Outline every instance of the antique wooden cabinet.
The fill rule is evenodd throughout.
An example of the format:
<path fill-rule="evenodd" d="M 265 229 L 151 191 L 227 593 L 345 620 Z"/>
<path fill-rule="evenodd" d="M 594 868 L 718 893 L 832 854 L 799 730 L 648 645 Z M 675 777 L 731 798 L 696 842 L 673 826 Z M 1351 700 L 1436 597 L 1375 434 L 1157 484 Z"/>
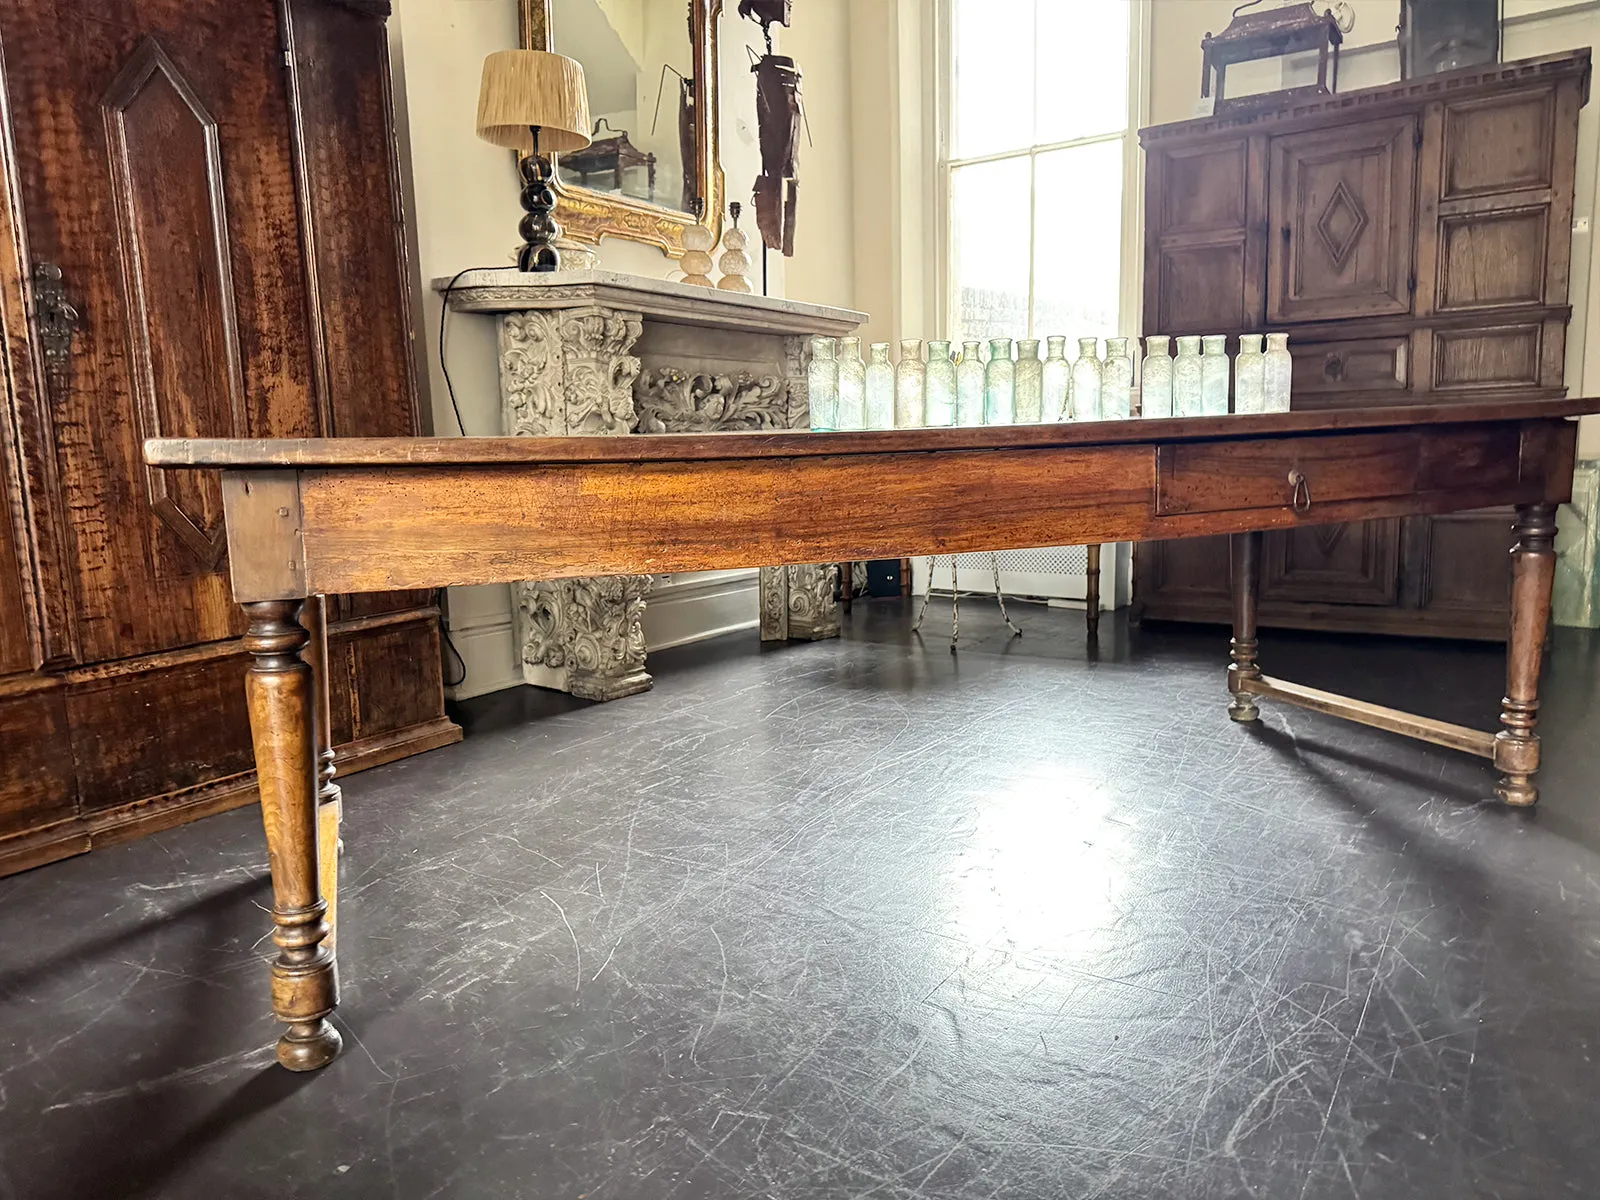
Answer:
<path fill-rule="evenodd" d="M 389 83 L 385 0 L 108 0 L 92 4 L 13 0 L 0 8 L 0 86 L 5 104 L 0 189 L 0 357 L 6 380 L 0 446 L 0 874 L 255 799 L 251 749 L 242 690 L 241 622 L 228 586 L 219 481 L 202 475 L 180 480 L 144 467 L 139 447 L 146 436 L 404 435 L 420 431 Z M 333 728 L 345 772 L 460 738 L 443 711 L 437 613 L 427 593 L 331 601 Z"/>
<path fill-rule="evenodd" d="M 1234 353 L 1239 332 L 1287 331 L 1293 360 L 1293 407 L 1477 399 L 1489 393 L 1537 398 L 1562 395 L 1578 112 L 1587 99 L 1591 54 L 1587 48 L 1556 56 L 1491 65 L 1370 89 L 1142 129 L 1146 169 L 1144 331 L 1154 335 L 1227 333 Z M 1499 639 L 1506 637 L 1508 598 L 1504 576 L 1484 547 L 1509 545 L 1509 518 L 1499 511 L 1304 529 L 1267 535 L 1260 617 L 1268 625 Z M 1146 617 L 1222 621 L 1228 618 L 1227 543 L 1220 540 L 1145 544 L 1136 552 L 1135 605 Z"/>

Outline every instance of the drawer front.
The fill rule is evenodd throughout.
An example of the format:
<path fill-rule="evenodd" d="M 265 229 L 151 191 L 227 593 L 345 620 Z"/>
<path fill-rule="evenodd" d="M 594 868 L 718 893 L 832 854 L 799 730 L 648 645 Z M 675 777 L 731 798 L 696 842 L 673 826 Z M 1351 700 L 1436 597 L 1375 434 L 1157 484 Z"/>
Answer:
<path fill-rule="evenodd" d="M 1302 505 L 1328 501 L 1379 498 L 1410 493 L 1416 487 L 1421 443 L 1414 432 L 1396 432 L 1237 443 L 1180 443 L 1159 448 L 1157 478 L 1157 510 L 1160 515 L 1294 506 L 1297 476 L 1303 478 Z"/>
<path fill-rule="evenodd" d="M 1168 515 L 1259 508 L 1295 508 L 1311 519 L 1319 503 L 1384 498 L 1426 492 L 1515 485 L 1518 479 L 1520 434 L 1515 424 L 1503 427 L 1435 431 L 1425 438 L 1413 431 L 1264 440 L 1252 443 L 1180 443 L 1159 447 L 1157 461 L 1157 514 Z"/>
<path fill-rule="evenodd" d="M 1296 344 L 1291 338 L 1293 393 L 1298 397 L 1312 397 L 1322 394 L 1349 395 L 1356 392 L 1363 395 L 1405 393 L 1409 385 L 1409 338 L 1398 336 Z"/>

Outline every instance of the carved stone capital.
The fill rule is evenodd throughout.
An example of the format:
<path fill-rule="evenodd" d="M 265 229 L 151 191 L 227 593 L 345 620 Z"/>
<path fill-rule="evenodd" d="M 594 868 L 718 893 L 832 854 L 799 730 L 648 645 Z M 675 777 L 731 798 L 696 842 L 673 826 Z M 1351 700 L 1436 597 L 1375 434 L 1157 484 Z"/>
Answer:
<path fill-rule="evenodd" d="M 805 430 L 810 428 L 809 397 L 809 370 L 812 357 L 811 338 L 791 336 L 784 339 L 787 398 L 786 429 Z"/>
<path fill-rule="evenodd" d="M 653 681 L 644 668 L 646 658 L 642 619 L 653 579 L 645 574 L 521 582 L 515 585 L 524 664 L 567 672 L 567 690 L 577 697 L 605 702 L 649 689 Z"/>
<path fill-rule="evenodd" d="M 499 340 L 501 382 L 505 428 L 508 435 L 537 436 L 628 433 L 633 425 L 632 387 L 641 365 L 630 352 L 642 329 L 642 318 L 636 313 L 589 305 L 572 309 L 505 313 L 500 323 Z"/>
<path fill-rule="evenodd" d="M 561 310 L 556 316 L 563 353 L 563 390 L 567 405 L 566 434 L 626 434 L 634 426 L 633 385 L 640 371 L 640 361 L 630 353 L 642 330 L 642 315 L 632 312 L 591 306 Z"/>
<path fill-rule="evenodd" d="M 840 627 L 838 605 L 834 598 L 836 564 L 760 568 L 760 619 L 761 639 L 765 641 L 795 639 L 816 640 L 838 636 Z"/>
<path fill-rule="evenodd" d="M 515 436 L 550 436 L 565 434 L 566 406 L 562 391 L 562 354 L 555 314 L 531 311 L 505 314 L 500 322 L 499 337 L 500 371 L 505 433 Z"/>

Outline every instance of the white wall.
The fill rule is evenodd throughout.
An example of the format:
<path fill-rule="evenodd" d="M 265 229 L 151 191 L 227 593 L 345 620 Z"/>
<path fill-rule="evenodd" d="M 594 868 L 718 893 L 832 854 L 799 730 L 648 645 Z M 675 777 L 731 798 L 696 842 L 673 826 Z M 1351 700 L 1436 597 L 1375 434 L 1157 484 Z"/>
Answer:
<path fill-rule="evenodd" d="M 800 150 L 800 196 L 795 257 L 786 264 L 787 296 L 796 299 L 850 308 L 859 307 L 855 293 L 856 231 L 852 209 L 856 188 L 853 152 L 852 117 L 855 111 L 851 85 L 852 41 L 850 11 L 853 0 L 804 0 L 793 9 L 793 27 L 780 31 L 781 52 L 793 57 L 802 74 L 802 94 L 809 135 Z"/>
<path fill-rule="evenodd" d="M 435 432 L 443 437 L 458 431 L 439 357 L 440 299 L 428 283 L 469 267 L 510 265 L 518 242 L 519 186 L 512 155 L 475 138 L 474 125 L 481 63 L 490 51 L 518 46 L 517 0 L 396 0 L 396 84 L 408 134 L 418 252 L 417 277 L 422 289 L 427 363 Z M 756 623 L 754 571 L 659 577 L 645 624 L 647 643 L 654 649 Z M 467 681 L 455 694 L 465 698 L 522 682 L 514 635 L 510 588 L 495 586 L 450 589 L 448 604 L 452 638 L 467 665 Z M 746 46 L 761 47 L 760 28 L 728 11 L 720 18 L 721 98 L 721 153 L 729 198 L 747 202 L 759 167 L 753 83 Z M 502 433 L 493 318 L 451 313 L 447 335 L 448 364 L 466 434 Z M 657 277 L 673 275 L 677 263 L 654 247 L 608 238 L 599 246 L 600 267 Z M 784 295 L 784 262 L 773 254 L 769 279 L 770 294 Z"/>

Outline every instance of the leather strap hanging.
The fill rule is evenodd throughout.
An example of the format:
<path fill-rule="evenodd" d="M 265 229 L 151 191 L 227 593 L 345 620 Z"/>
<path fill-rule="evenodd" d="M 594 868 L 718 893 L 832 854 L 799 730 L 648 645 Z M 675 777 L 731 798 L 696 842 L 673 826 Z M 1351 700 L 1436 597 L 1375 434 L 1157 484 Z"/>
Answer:
<path fill-rule="evenodd" d="M 750 69 L 756 77 L 757 118 L 762 165 L 753 189 L 758 228 L 767 247 L 781 250 L 786 257 L 793 257 L 797 204 L 797 152 L 802 120 L 800 93 L 801 74 L 791 57 L 768 53 L 760 57 Z"/>

